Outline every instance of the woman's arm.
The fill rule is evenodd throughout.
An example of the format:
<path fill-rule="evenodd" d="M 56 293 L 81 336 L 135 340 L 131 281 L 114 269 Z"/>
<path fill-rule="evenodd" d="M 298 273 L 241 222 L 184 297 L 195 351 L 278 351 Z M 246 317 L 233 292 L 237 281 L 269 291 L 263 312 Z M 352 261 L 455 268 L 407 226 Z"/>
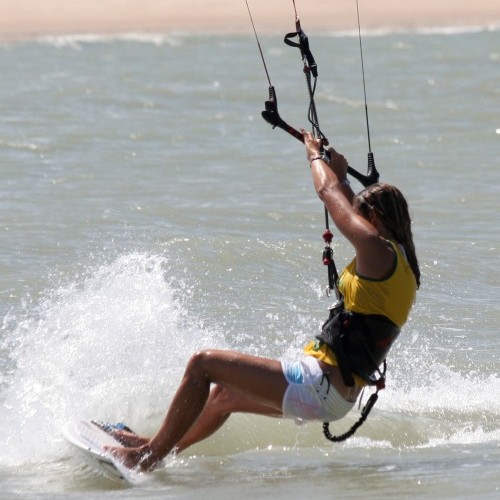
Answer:
<path fill-rule="evenodd" d="M 329 148 L 330 164 L 321 159 L 316 159 L 320 156 L 321 144 L 320 140 L 314 138 L 310 132 L 304 132 L 304 142 L 306 147 L 307 157 L 310 162 L 314 186 L 318 195 L 325 205 L 334 223 L 339 230 L 350 242 L 355 247 L 357 262 L 357 271 L 364 276 L 375 279 L 386 277 L 393 267 L 394 252 L 385 240 L 390 237 L 387 231 L 374 214 L 366 218 L 356 211 L 353 204 L 354 193 L 346 181 L 348 163 L 344 156 L 337 152 L 333 148 Z"/>

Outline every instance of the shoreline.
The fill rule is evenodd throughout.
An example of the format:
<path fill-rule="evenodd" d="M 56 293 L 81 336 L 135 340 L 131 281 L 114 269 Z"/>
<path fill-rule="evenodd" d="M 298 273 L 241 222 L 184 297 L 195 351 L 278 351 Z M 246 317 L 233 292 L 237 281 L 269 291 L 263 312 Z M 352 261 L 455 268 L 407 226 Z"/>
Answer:
<path fill-rule="evenodd" d="M 202 0 L 46 0 L 42 3 L 38 0 L 2 0 L 0 22 L 0 41 L 19 41 L 53 36 L 92 35 L 114 36 L 128 34 L 240 34 L 244 35 L 253 33 L 245 1 L 214 0 L 208 4 Z M 380 0 L 375 4 L 367 0 L 359 0 L 361 27 L 364 32 L 411 32 L 495 30 L 500 27 L 500 10 L 496 0 L 477 0 L 472 4 L 456 4 L 456 0 L 442 0 L 438 3 L 430 0 L 421 0 L 418 5 L 407 6 L 403 2 L 392 0 Z M 307 1 L 295 1 L 305 31 L 327 34 L 357 30 L 356 0 L 311 0 Z M 248 0 L 258 35 L 293 32 L 294 26 L 293 4 L 288 0 Z"/>
<path fill-rule="evenodd" d="M 144 43 L 160 46 L 191 37 L 221 38 L 226 37 L 250 37 L 255 42 L 253 33 L 220 31 L 210 31 L 194 32 L 189 30 L 179 31 L 166 32 L 146 31 L 116 32 L 84 32 L 49 34 L 43 34 L 23 37 L 7 38 L 0 37 L 0 47 L 25 43 L 42 43 L 61 47 L 67 45 L 93 43 L 103 43 L 117 41 Z M 389 28 L 361 29 L 361 36 L 365 38 L 393 35 L 414 35 L 418 36 L 437 35 L 448 36 L 495 32 L 500 31 L 500 26 L 440 26 L 409 29 L 400 28 L 394 29 Z M 341 38 L 346 37 L 358 37 L 358 29 L 354 28 L 350 30 L 326 31 L 308 30 L 308 35 L 316 38 L 321 37 Z M 268 37 L 274 37 L 283 38 L 283 33 L 266 32 L 258 34 L 260 40 L 264 40 Z"/>

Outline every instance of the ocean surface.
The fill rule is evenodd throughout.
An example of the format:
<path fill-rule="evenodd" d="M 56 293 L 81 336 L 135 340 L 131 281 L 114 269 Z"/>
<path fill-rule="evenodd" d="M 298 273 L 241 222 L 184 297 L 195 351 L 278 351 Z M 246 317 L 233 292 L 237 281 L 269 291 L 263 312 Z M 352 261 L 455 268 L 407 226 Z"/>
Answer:
<path fill-rule="evenodd" d="M 281 130 L 274 130 L 259 117 L 269 86 L 253 35 L 231 36 L 144 35 L 52 37 L 0 45 L 0 403 L 0 498 L 30 499 L 237 498 L 385 498 L 500 499 L 500 309 L 500 225 L 498 215 L 500 192 L 500 34 L 498 29 L 366 33 L 363 38 L 371 143 L 382 180 L 399 185 L 410 203 L 423 283 L 410 319 L 390 355 L 387 386 L 366 423 L 343 445 L 325 441 L 320 423 L 302 424 L 237 414 L 210 439 L 173 458 L 141 485 L 129 489 L 94 474 L 60 435 L 67 421 L 91 418 L 125 422 L 141 433 L 152 434 L 161 422 L 190 354 L 206 347 L 228 348 L 283 359 L 299 358 L 304 344 L 318 332 L 332 300 L 323 293 L 328 280 L 322 261 L 324 218 L 322 205 L 314 193 L 302 145 Z M 356 169 L 366 170 L 367 140 L 358 38 L 354 32 L 325 36 L 308 33 L 319 70 L 317 105 L 322 130 Z M 261 36 L 260 40 L 283 118 L 296 127 L 307 126 L 307 95 L 299 52 L 284 45 L 280 36 Z M 354 251 L 335 233 L 334 250 L 338 268 L 348 263 Z M 333 433 L 345 432 L 359 417 L 358 409 L 331 427 Z"/>

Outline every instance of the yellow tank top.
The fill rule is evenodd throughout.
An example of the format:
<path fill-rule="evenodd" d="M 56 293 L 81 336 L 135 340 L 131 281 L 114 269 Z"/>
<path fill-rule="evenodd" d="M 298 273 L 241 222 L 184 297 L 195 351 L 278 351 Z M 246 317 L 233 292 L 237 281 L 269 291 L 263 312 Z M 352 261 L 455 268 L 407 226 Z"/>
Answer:
<path fill-rule="evenodd" d="M 402 251 L 396 242 L 388 241 L 395 251 L 395 261 L 394 270 L 388 278 L 380 280 L 365 278 L 356 273 L 356 258 L 344 269 L 339 279 L 338 288 L 344 298 L 344 306 L 346 310 L 363 314 L 373 314 L 384 315 L 400 327 L 406 322 L 416 295 L 416 282 L 415 277 Z M 304 349 L 305 354 L 313 356 L 328 364 L 337 365 L 335 355 L 326 344 L 322 344 L 317 340 L 312 340 Z M 361 378 L 355 376 L 356 385 L 365 385 Z"/>

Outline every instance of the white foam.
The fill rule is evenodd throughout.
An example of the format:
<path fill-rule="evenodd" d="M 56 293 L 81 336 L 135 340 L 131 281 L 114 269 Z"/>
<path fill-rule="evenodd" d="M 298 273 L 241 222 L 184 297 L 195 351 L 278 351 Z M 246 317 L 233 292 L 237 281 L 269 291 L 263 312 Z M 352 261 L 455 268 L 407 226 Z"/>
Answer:
<path fill-rule="evenodd" d="M 89 271 L 88 276 L 48 291 L 46 296 L 32 309 L 28 308 L 25 317 L 9 317 L 8 322 L 16 327 L 4 342 L 15 368 L 3 382 L 8 387 L 2 394 L 3 405 L 0 409 L 0 447 L 8 447 L 9 453 L 0 452 L 0 460 L 10 463 L 50 456 L 60 447 L 59 430 L 65 421 L 77 418 L 126 421 L 143 429 L 150 419 L 157 425 L 180 378 L 187 359 L 194 350 L 214 344 L 225 345 L 216 332 L 199 331 L 196 321 L 186 321 L 186 311 L 175 297 L 173 280 L 168 274 L 168 262 L 164 257 L 135 253 L 125 255 L 110 263 Z"/>
<path fill-rule="evenodd" d="M 152 33 L 130 32 L 132 33 L 108 34 L 94 34 L 90 33 L 86 34 L 49 35 L 37 38 L 37 41 L 42 44 L 51 45 L 59 48 L 68 47 L 76 49 L 80 49 L 82 44 L 111 43 L 116 41 L 125 42 L 131 42 L 155 45 L 156 46 L 178 46 L 182 44 L 185 36 L 180 33 L 175 34 L 157 33 Z"/>

